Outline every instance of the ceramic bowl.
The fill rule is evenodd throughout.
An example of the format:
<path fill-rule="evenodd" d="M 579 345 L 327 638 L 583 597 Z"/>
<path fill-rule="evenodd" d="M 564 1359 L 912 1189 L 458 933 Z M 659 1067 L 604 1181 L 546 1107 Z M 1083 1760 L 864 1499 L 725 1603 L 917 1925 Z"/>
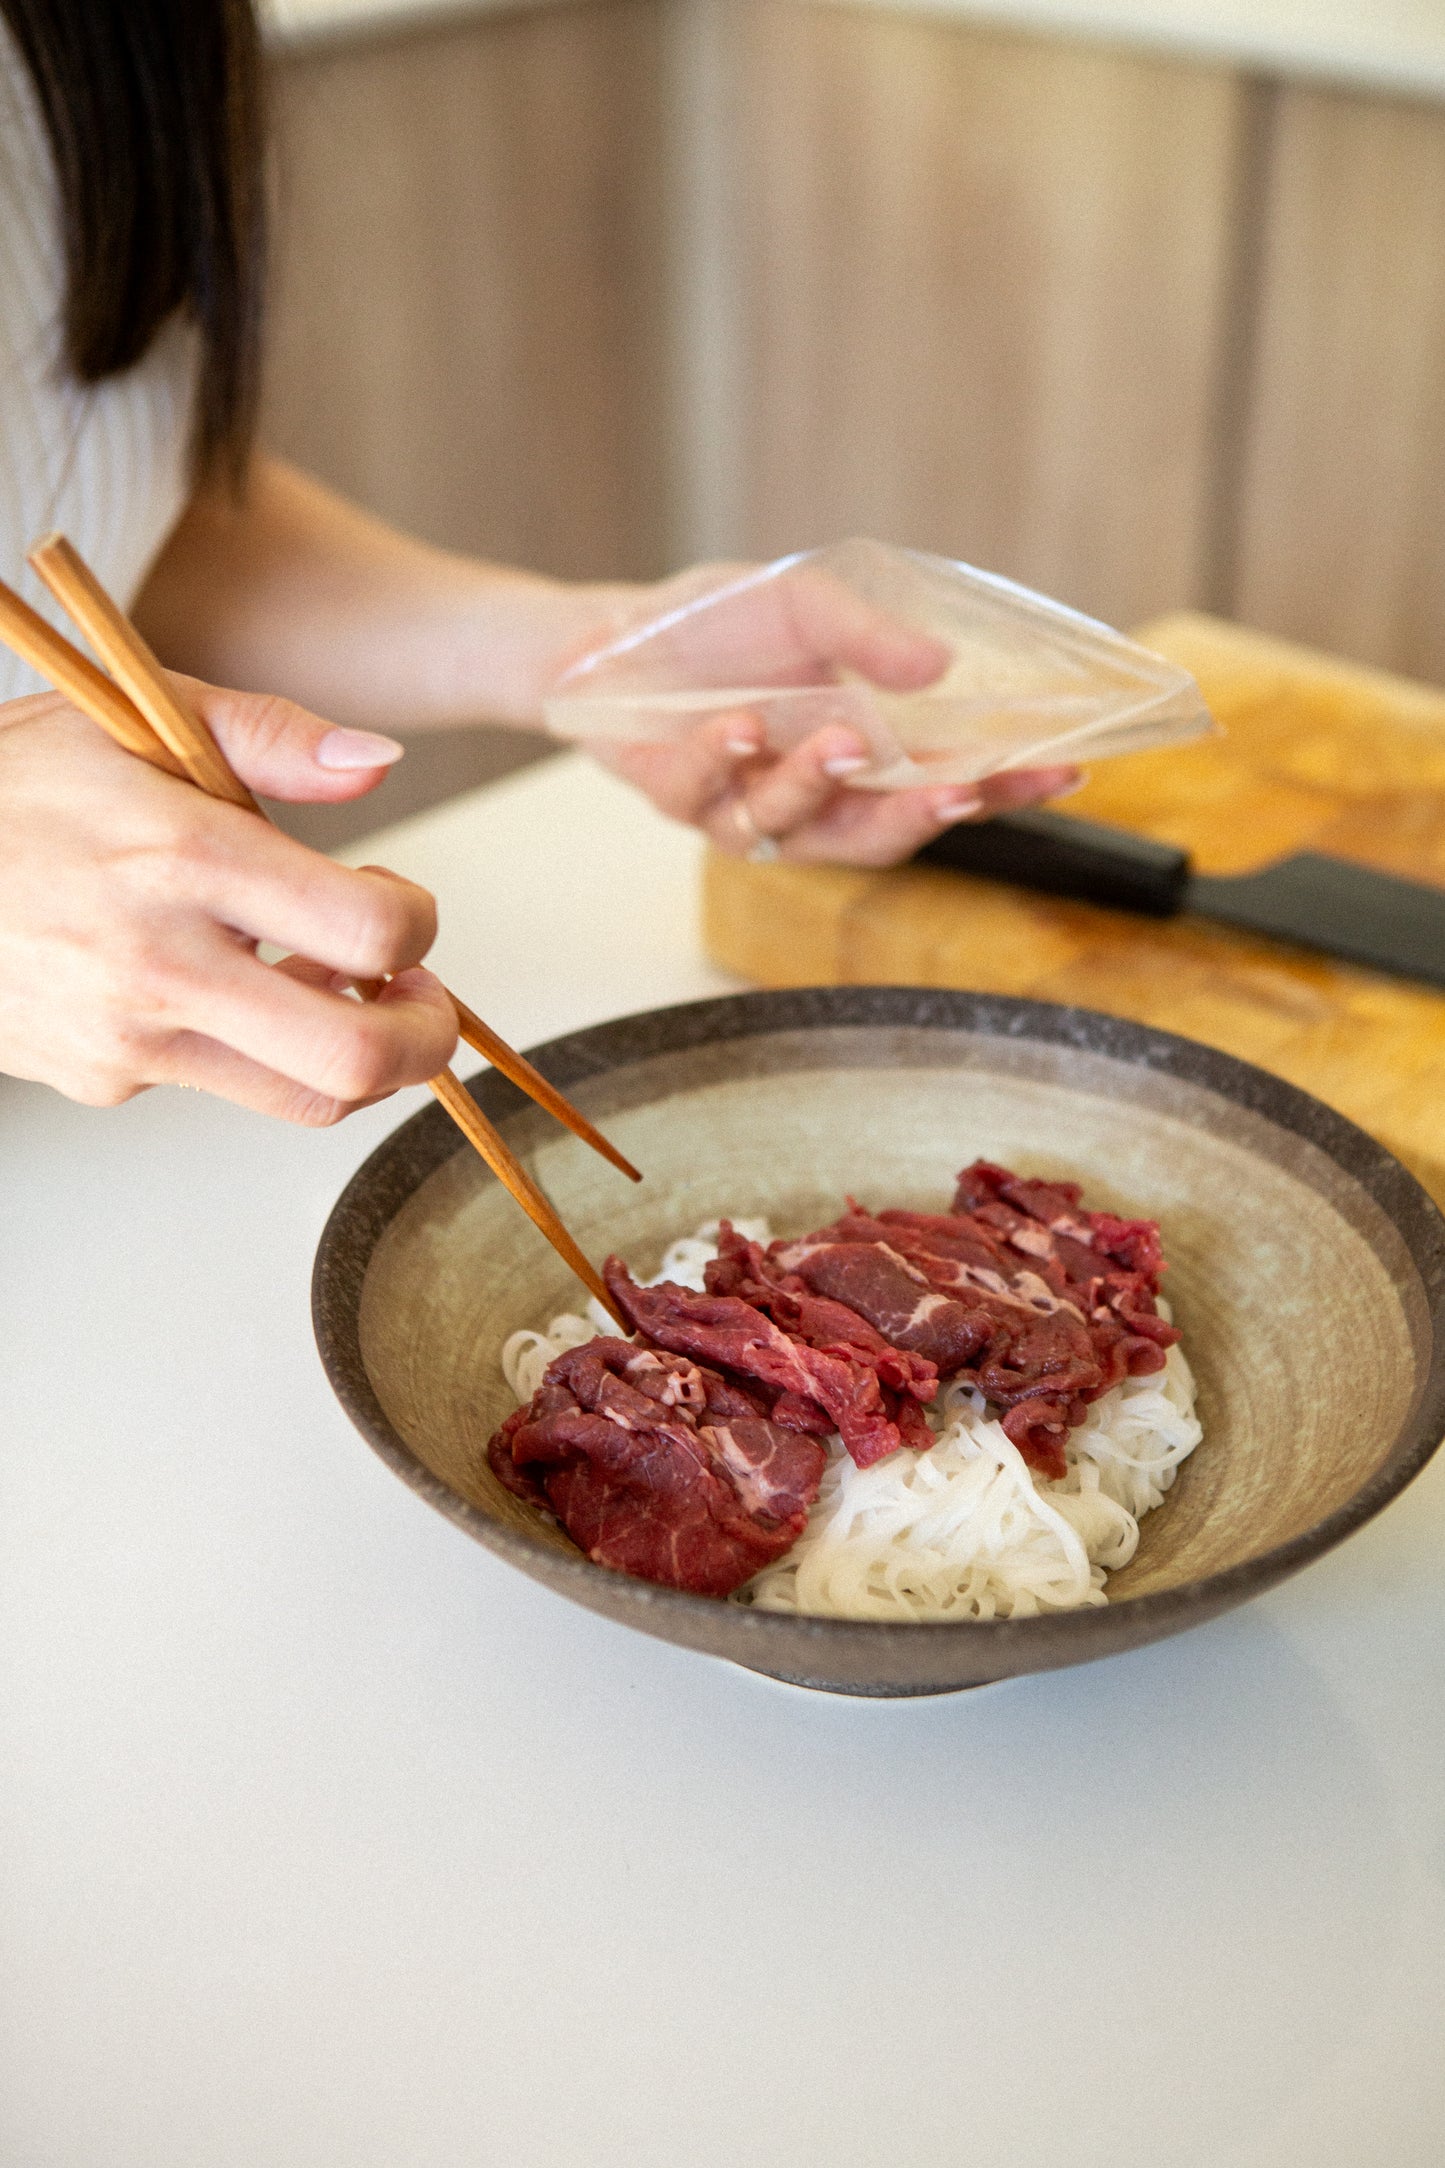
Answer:
<path fill-rule="evenodd" d="M 635 1188 L 491 1072 L 471 1087 L 596 1261 L 612 1249 L 649 1274 L 669 1239 L 711 1217 L 768 1215 L 779 1233 L 800 1232 L 836 1214 L 846 1191 L 876 1203 L 942 1209 L 957 1169 L 980 1154 L 1038 1176 L 1082 1179 L 1088 1204 L 1160 1220 L 1169 1268 L 1166 1287 L 1199 1383 L 1204 1438 L 1101 1607 L 1009 1621 L 902 1625 L 781 1616 L 654 1586 L 594 1565 L 536 1512 L 501 1490 L 484 1461 L 488 1437 L 514 1404 L 498 1363 L 508 1333 L 580 1304 L 576 1283 L 436 1106 L 409 1119 L 359 1170 L 332 1211 L 315 1263 L 313 1316 L 327 1374 L 356 1426 L 404 1481 L 490 1550 L 564 1596 L 643 1631 L 802 1685 L 869 1697 L 939 1693 L 1109 1655 L 1198 1624 L 1267 1589 L 1337 1544 L 1390 1501 L 1425 1463 L 1445 1430 L 1445 1222 L 1419 1185 L 1382 1146 L 1317 1101 L 1263 1071 L 1181 1038 L 1080 1009 L 928 989 L 844 987 L 746 995 L 637 1015 L 552 1042 L 531 1057 L 646 1171 Z"/>

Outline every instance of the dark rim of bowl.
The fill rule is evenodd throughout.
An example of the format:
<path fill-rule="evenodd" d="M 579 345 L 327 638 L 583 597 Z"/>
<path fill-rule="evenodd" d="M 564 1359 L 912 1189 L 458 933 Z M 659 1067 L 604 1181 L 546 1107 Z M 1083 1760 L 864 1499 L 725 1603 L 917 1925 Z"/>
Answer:
<path fill-rule="evenodd" d="M 1258 1584 L 1272 1585 L 1324 1553 L 1388 1505 L 1422 1469 L 1445 1434 L 1445 1219 L 1419 1183 L 1383 1145 L 1325 1104 L 1270 1073 L 1193 1040 L 1080 1007 L 930 988 L 853 985 L 745 993 L 636 1013 L 553 1040 L 527 1053 L 542 1074 L 563 1089 L 664 1053 L 788 1031 L 886 1026 L 960 1030 L 1099 1053 L 1204 1087 L 1315 1143 L 1372 1197 L 1399 1232 L 1422 1282 L 1434 1330 L 1430 1365 L 1385 1462 L 1344 1505 L 1297 1537 L 1218 1573 L 1126 1600 L 1129 1617 L 1160 1631 L 1202 1609 L 1211 1613 Z M 716 1617 L 719 1600 L 632 1579 L 528 1537 L 467 1502 L 419 1459 L 392 1426 L 370 1383 L 359 1344 L 360 1293 L 373 1249 L 398 1209 L 434 1170 L 466 1145 L 441 1107 L 432 1104 L 408 1119 L 367 1158 L 342 1192 L 323 1229 L 312 1274 L 312 1316 L 319 1352 L 333 1389 L 358 1431 L 407 1485 L 493 1552 L 590 1602 L 604 1583 L 609 1611 L 634 1603 L 655 1633 L 668 1613 L 703 1624 Z M 1119 1620 L 1123 1606 L 1078 1609 L 1017 1619 L 928 1623 L 929 1634 L 983 1634 L 1061 1651 L 1094 1621 Z M 775 1637 L 781 1626 L 825 1647 L 860 1635 L 916 1637 L 918 1624 L 776 1614 L 728 1605 L 735 1628 Z M 466 1087 L 493 1121 L 505 1120 L 531 1104 L 515 1085 L 489 1069 Z"/>

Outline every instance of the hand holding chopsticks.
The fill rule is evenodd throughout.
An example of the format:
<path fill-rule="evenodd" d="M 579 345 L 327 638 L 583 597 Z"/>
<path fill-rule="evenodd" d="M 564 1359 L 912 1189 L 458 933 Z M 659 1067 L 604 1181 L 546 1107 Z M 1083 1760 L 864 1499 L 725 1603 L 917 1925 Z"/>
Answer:
<path fill-rule="evenodd" d="M 173 774 L 187 777 L 210 795 L 260 814 L 261 808 L 232 770 L 208 728 L 183 702 L 144 642 L 63 538 L 51 537 L 31 554 L 36 570 L 84 632 L 112 674 L 109 678 L 0 583 L 0 636 L 128 751 Z M 447 1069 L 430 1081 L 436 1096 L 560 1254 L 615 1316 L 605 1287 L 538 1188 L 452 1073 Z M 462 1004 L 455 1004 L 463 1036 L 523 1089 L 634 1180 L 638 1173 L 568 1101 Z M 376 984 L 359 989 L 374 995 Z"/>

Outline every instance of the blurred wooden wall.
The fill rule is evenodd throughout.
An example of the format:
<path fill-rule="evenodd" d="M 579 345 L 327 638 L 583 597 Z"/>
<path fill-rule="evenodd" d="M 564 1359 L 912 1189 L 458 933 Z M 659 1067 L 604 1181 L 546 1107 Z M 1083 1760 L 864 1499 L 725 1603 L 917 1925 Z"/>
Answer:
<path fill-rule="evenodd" d="M 291 54 L 277 70 L 275 126 L 278 228 L 266 435 L 381 511 L 449 545 L 567 575 L 660 571 L 667 488 L 663 431 L 665 343 L 657 0 L 604 0 L 604 4 L 532 8 Z"/>
<path fill-rule="evenodd" d="M 263 433 L 268 444 L 402 526 L 449 547 L 566 576 L 651 577 L 666 569 L 669 510 L 659 71 L 660 12 L 655 0 L 607 0 L 602 4 L 485 15 L 282 54 L 274 72 L 276 238 Z M 276 809 L 289 831 L 324 849 L 502 774 L 552 748 L 536 735 L 491 727 L 412 734 L 400 727 L 408 756 L 361 806 Z"/>
<path fill-rule="evenodd" d="M 860 531 L 968 557 L 1121 623 L 1195 604 L 1429 679 L 1445 680 L 1445 109 L 831 0 L 579 0 L 282 57 L 279 76 L 281 226 L 267 430 L 273 442 L 380 509 L 441 541 L 574 575 L 647 575 L 693 554 L 767 554 Z"/>
<path fill-rule="evenodd" d="M 1210 582 L 1226 321 L 1231 310 L 1251 90 L 1233 74 L 856 9 L 736 0 L 734 23 L 736 206 L 747 273 L 737 296 L 746 544 L 773 555 L 797 537 L 866 531 L 997 569 L 1122 623 L 1203 595 Z"/>
<path fill-rule="evenodd" d="M 1445 107 L 1292 86 L 1276 92 L 1256 300 L 1251 326 L 1252 359 L 1235 500 L 1235 540 L 1225 604 L 1244 621 L 1445 684 Z"/>
<path fill-rule="evenodd" d="M 1445 682 L 1445 107 L 1381 93 L 1334 91 L 1245 72 L 831 0 L 730 0 L 710 14 L 704 196 L 727 291 L 714 299 L 733 456 L 712 455 L 694 512 L 706 547 L 767 553 L 856 530 L 963 555 L 1125 625 L 1174 605 L 1196 605 L 1426 679 Z"/>

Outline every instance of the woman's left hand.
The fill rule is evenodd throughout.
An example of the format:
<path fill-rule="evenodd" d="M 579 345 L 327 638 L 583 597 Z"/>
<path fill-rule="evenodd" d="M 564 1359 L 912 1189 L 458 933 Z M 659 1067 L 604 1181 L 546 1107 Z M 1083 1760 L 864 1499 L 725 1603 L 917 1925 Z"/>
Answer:
<path fill-rule="evenodd" d="M 734 856 L 881 867 L 899 863 L 948 826 L 1060 795 L 1078 782 L 1078 770 L 1064 766 L 1000 773 L 975 784 L 876 792 L 847 786 L 869 763 L 868 746 L 847 724 L 829 724 L 784 754 L 767 749 L 761 717 L 743 708 L 709 719 L 673 741 L 593 746 L 597 757 L 644 792 L 667 815 L 702 829 L 719 849 Z M 830 576 L 805 567 L 758 584 L 750 612 L 728 612 L 726 659 L 706 651 L 708 616 L 702 612 L 696 621 L 700 667 L 714 673 L 725 663 L 724 683 L 827 684 L 845 667 L 888 691 L 916 691 L 933 682 L 948 665 L 948 650 L 930 635 L 879 612 Z M 694 591 L 701 576 L 695 571 L 653 592 L 652 603 L 667 608 L 669 586 Z"/>

